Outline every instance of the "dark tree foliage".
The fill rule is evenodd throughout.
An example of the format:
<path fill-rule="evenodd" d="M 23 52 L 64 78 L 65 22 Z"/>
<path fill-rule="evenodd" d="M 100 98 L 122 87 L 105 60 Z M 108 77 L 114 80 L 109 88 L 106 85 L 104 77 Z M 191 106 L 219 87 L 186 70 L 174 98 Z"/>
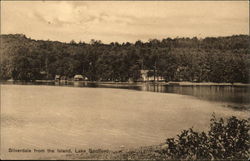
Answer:
<path fill-rule="evenodd" d="M 131 80 L 136 81 L 140 80 L 141 76 L 140 70 L 147 70 L 154 71 L 153 75 L 161 76 L 167 81 L 186 81 L 209 82 L 226 82 L 230 83 L 239 82 L 248 83 L 250 65 L 249 58 L 249 35 L 238 35 L 226 37 L 208 37 L 203 39 L 193 38 L 167 38 L 162 40 L 152 39 L 147 42 L 137 41 L 133 44 L 128 42 L 121 44 L 115 42 L 108 44 L 104 44 L 99 40 L 92 39 L 90 44 L 82 42 L 77 43 L 73 40 L 69 43 L 63 43 L 55 41 L 49 41 L 33 40 L 23 35 L 15 35 L 1 35 L 1 79 L 8 79 L 12 78 L 16 80 L 23 80 L 27 81 L 41 79 L 54 79 L 54 75 L 63 75 L 68 77 L 72 77 L 76 74 L 81 74 L 93 81 L 126 81 Z"/>
<path fill-rule="evenodd" d="M 177 139 L 171 138 L 167 139 L 165 144 L 168 145 L 157 153 L 160 153 L 160 158 L 165 160 L 172 159 L 195 160 L 217 160 L 221 159 L 228 160 L 247 160 L 249 156 L 249 141 L 250 137 L 248 132 L 250 127 L 248 121 L 244 119 L 241 120 L 233 116 L 226 121 L 222 118 L 218 119 L 213 115 L 208 133 L 202 132 L 197 132 L 192 129 L 182 131 L 182 132 Z"/>

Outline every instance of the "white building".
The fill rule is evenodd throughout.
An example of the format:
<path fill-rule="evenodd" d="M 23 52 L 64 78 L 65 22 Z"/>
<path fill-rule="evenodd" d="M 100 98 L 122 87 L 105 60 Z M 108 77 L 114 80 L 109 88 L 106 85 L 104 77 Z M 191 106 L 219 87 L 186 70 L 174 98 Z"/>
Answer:
<path fill-rule="evenodd" d="M 152 73 L 155 71 L 151 70 L 140 70 L 141 75 L 142 79 L 142 81 L 154 81 L 154 75 L 153 74 L 149 74 L 149 72 Z M 165 79 L 163 77 L 159 76 L 158 75 L 158 78 L 156 73 L 155 80 L 156 81 L 164 81 Z M 155 72 L 157 73 L 157 71 Z"/>

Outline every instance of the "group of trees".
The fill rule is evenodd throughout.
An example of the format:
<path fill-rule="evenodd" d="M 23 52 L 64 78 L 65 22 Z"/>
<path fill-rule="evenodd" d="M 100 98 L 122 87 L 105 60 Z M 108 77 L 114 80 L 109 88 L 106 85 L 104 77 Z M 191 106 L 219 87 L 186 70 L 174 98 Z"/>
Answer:
<path fill-rule="evenodd" d="M 226 119 L 221 118 L 217 119 L 214 114 L 210 124 L 210 128 L 207 133 L 203 132 L 199 132 L 195 131 L 191 128 L 187 130 L 183 130 L 176 138 L 170 138 L 166 140 L 165 146 L 166 147 L 159 151 L 160 155 L 159 160 L 168 160 L 172 159 L 185 160 L 245 160 L 249 159 L 249 141 L 250 137 L 249 134 L 249 128 L 250 128 L 248 120 L 244 119 L 239 119 L 234 116 Z"/>
<path fill-rule="evenodd" d="M 155 75 L 163 77 L 167 81 L 180 81 L 231 82 L 240 82 L 247 83 L 249 76 L 250 62 L 248 61 L 250 48 L 249 43 L 250 37 L 247 35 L 238 35 L 226 37 L 210 37 L 202 39 L 192 38 L 177 38 L 173 39 L 169 38 L 161 40 L 153 39 L 147 42 L 137 41 L 134 43 L 125 43 L 121 44 L 117 43 L 104 44 L 100 41 L 93 40 L 89 43 L 71 41 L 70 43 L 63 43 L 55 41 L 51 41 L 33 40 L 28 38 L 24 35 L 1 35 L 1 79 L 6 79 L 23 80 L 27 81 L 41 79 L 54 79 L 54 75 L 63 75 L 68 77 L 72 77 L 76 74 L 82 74 L 92 81 L 126 81 L 131 80 L 136 81 L 140 80 L 141 76 L 140 70 L 146 70 L 155 71 L 147 74 Z"/>

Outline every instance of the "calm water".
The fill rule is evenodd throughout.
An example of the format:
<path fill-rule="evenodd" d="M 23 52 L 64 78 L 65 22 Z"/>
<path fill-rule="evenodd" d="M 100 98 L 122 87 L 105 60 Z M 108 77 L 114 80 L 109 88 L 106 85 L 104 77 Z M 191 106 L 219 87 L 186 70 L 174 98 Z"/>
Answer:
<path fill-rule="evenodd" d="M 61 82 L 49 82 L 43 83 L 39 82 L 33 83 L 29 83 L 13 82 L 14 83 L 7 82 L 3 83 L 6 84 L 11 84 L 34 85 L 42 85 L 59 86 L 78 87 L 82 87 L 105 88 L 113 88 L 126 89 L 144 91 L 154 92 L 167 93 L 174 93 L 183 95 L 187 95 L 196 97 L 196 98 L 210 101 L 230 103 L 243 105 L 250 104 L 250 86 L 238 86 L 212 85 L 202 86 L 196 85 L 198 86 L 192 85 L 178 86 L 164 85 L 149 83 L 105 83 L 83 82 L 65 82 L 67 83 Z"/>
<path fill-rule="evenodd" d="M 202 131 L 208 130 L 212 113 L 216 113 L 217 117 L 229 117 L 233 115 L 242 118 L 248 118 L 249 114 L 249 110 L 237 110 L 223 106 L 229 103 L 240 103 L 248 104 L 247 95 L 249 94 L 246 88 L 238 87 L 183 87 L 155 86 L 144 84 L 98 84 L 78 82 L 73 83 L 59 84 L 36 85 L 32 84 L 20 85 L 11 85 L 9 84 L 1 85 L 1 158 L 6 159 L 34 159 L 47 158 L 54 159 L 63 155 L 58 153 L 53 154 L 43 153 L 9 153 L 8 148 L 48 149 L 76 149 L 100 148 L 107 149 L 118 149 L 122 146 L 126 148 L 131 148 L 143 146 L 156 145 L 164 142 L 167 137 L 175 137 L 182 130 L 193 127 L 197 130 Z M 133 90 L 125 90 L 119 88 L 131 89 Z M 74 87 L 86 87 L 84 88 L 72 88 Z M 156 91 L 154 92 L 145 92 L 147 91 Z"/>

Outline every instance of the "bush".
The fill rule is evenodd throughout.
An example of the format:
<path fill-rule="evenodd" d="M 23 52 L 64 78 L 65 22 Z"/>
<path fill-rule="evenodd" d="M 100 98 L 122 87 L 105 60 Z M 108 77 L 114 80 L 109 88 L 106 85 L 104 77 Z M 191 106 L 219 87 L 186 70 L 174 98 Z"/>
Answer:
<path fill-rule="evenodd" d="M 242 159 L 247 160 L 249 157 L 249 139 L 250 137 L 248 132 L 250 127 L 248 121 L 244 119 L 240 120 L 233 116 L 227 119 L 225 122 L 223 118 L 218 119 L 213 115 L 211 120 L 210 129 L 208 133 L 202 132 L 196 132 L 192 129 L 182 131 L 180 135 L 176 135 L 179 137 L 177 139 L 171 138 L 166 140 L 166 144 L 165 148 L 159 151 L 161 158 L 168 159 L 193 159 L 191 160 L 200 159 L 207 159 L 212 160 L 223 159 L 232 160 L 237 159 Z"/>

